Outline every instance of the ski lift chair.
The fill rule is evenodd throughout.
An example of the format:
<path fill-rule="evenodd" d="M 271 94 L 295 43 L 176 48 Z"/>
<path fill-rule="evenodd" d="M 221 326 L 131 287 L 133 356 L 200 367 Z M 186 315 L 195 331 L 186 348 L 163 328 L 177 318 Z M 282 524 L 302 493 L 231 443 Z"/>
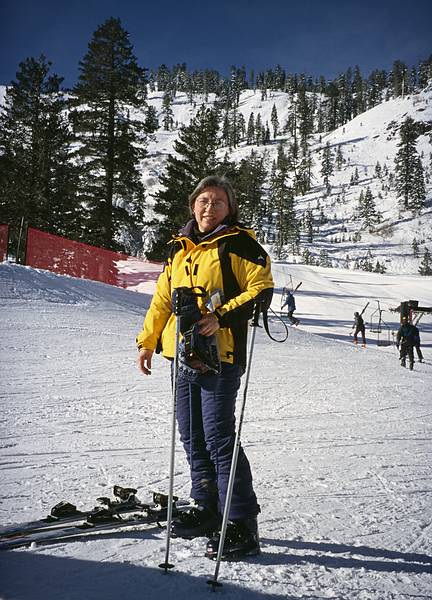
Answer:
<path fill-rule="evenodd" d="M 386 347 L 391 346 L 392 344 L 390 327 L 382 322 L 380 326 L 376 331 L 377 335 L 377 346 Z"/>
<path fill-rule="evenodd" d="M 378 308 L 371 314 L 370 321 L 370 331 L 377 334 L 377 346 L 392 346 L 390 327 L 383 321 L 382 317 L 383 309 L 380 308 L 380 301 L 377 300 Z"/>

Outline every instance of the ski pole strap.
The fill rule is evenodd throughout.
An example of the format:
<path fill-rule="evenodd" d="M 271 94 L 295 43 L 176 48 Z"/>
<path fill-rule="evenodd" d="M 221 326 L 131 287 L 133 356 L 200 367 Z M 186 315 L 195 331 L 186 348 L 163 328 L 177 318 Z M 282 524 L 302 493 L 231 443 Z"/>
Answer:
<path fill-rule="evenodd" d="M 251 326 L 254 327 L 259 327 L 259 316 L 262 312 L 264 328 L 266 332 L 270 339 L 276 342 L 281 343 L 285 342 L 288 337 L 288 329 L 285 323 L 280 319 L 283 324 L 285 328 L 286 334 L 284 338 L 280 340 L 273 337 L 270 332 L 269 328 L 268 319 L 268 310 L 270 306 L 272 300 L 273 292 L 273 288 L 267 288 L 259 293 L 255 300 L 254 311 Z"/>
<path fill-rule="evenodd" d="M 271 340 L 280 343 L 282 343 L 286 341 L 288 337 L 288 329 L 284 321 L 271 309 L 274 315 L 281 321 L 285 328 L 285 337 L 282 339 L 277 339 L 272 336 L 269 330 L 268 319 L 268 314 L 267 309 L 265 309 L 262 314 L 263 314 L 263 322 L 265 330 L 267 334 Z"/>

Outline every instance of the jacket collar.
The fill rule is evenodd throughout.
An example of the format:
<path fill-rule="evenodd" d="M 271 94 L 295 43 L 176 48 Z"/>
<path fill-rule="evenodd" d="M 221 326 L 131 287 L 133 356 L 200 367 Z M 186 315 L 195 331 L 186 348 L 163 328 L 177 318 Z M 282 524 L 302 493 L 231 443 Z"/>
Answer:
<path fill-rule="evenodd" d="M 200 242 L 208 240 L 214 236 L 218 236 L 222 234 L 228 233 L 233 233 L 239 230 L 238 224 L 234 223 L 221 222 L 217 227 L 207 234 L 200 238 Z M 194 232 L 197 228 L 197 224 L 195 219 L 191 219 L 179 232 L 179 234 L 174 238 L 186 237 L 194 241 L 195 237 Z"/>

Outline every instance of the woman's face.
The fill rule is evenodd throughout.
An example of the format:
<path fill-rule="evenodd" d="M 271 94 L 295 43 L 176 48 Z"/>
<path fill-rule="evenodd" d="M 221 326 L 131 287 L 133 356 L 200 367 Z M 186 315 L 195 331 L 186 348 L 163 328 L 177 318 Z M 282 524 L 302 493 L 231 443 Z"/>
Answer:
<path fill-rule="evenodd" d="M 215 187 L 208 187 L 203 190 L 195 200 L 193 206 L 193 213 L 198 225 L 199 231 L 203 233 L 210 232 L 220 224 L 229 214 L 229 204 L 227 194 L 223 188 Z"/>

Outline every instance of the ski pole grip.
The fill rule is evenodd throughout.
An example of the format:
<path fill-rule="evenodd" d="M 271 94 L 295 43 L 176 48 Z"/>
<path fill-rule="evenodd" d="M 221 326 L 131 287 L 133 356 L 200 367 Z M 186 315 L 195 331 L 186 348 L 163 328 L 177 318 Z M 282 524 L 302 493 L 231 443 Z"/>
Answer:
<path fill-rule="evenodd" d="M 262 303 L 261 301 L 257 301 L 254 306 L 254 310 L 252 319 L 251 323 L 251 327 L 260 327 L 259 322 L 259 318 L 260 314 L 262 311 Z"/>
<path fill-rule="evenodd" d="M 180 287 L 173 290 L 171 302 L 172 302 L 172 309 L 173 313 L 177 316 L 180 316 L 182 311 L 182 298 L 184 287 Z"/>

